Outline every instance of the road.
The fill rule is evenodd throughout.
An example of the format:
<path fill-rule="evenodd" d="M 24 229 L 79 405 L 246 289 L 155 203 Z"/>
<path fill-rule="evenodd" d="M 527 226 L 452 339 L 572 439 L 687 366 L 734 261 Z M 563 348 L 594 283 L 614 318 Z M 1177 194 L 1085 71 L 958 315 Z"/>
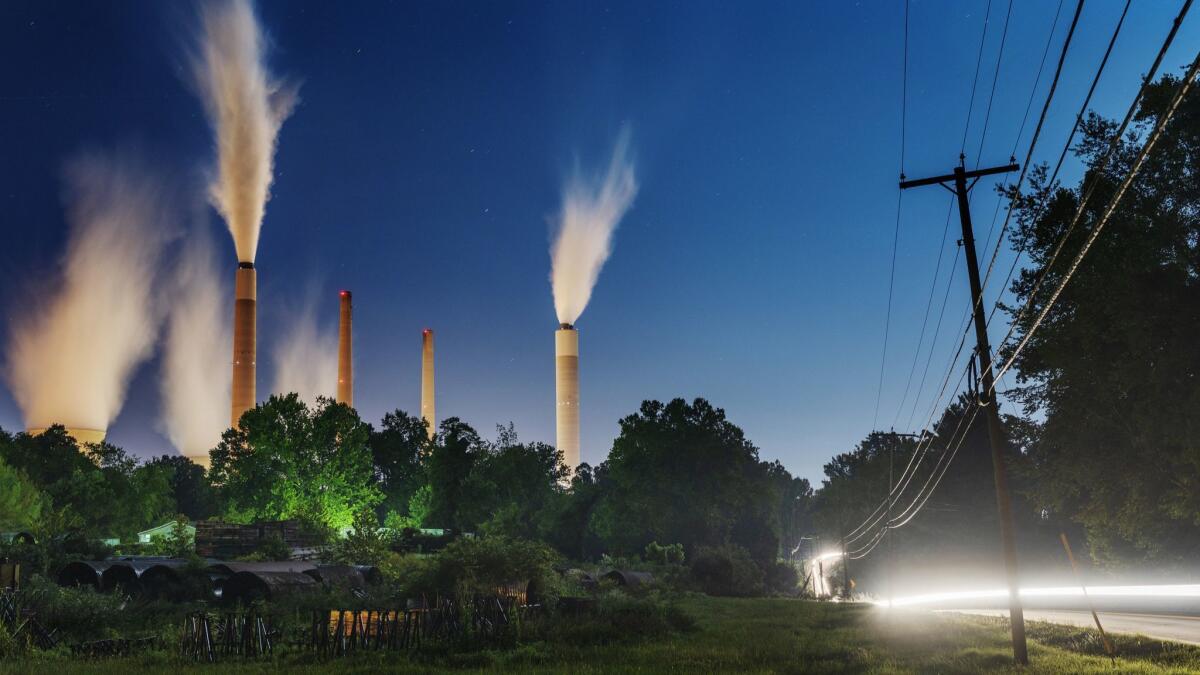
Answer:
<path fill-rule="evenodd" d="M 1200 645 L 1200 616 L 1100 611 L 1099 616 L 1106 631 L 1114 633 L 1140 634 L 1152 638 Z M 1092 615 L 1088 611 L 1066 610 L 1034 610 L 1025 610 L 1025 620 L 1086 627 L 1094 627 Z M 966 609 L 962 610 L 940 610 L 950 612 L 993 616 L 1007 616 L 1007 610 L 991 609 Z"/>

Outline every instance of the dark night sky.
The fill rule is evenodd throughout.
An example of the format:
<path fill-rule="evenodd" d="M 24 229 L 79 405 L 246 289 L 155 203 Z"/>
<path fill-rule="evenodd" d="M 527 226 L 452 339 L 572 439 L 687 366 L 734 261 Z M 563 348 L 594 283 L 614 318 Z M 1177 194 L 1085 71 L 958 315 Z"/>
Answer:
<path fill-rule="evenodd" d="M 269 351 L 290 311 L 315 301 L 322 330 L 334 330 L 339 288 L 355 292 L 357 407 L 369 422 L 395 407 L 418 413 L 420 329 L 438 332 L 439 416 L 459 415 L 485 433 L 511 420 L 526 440 L 553 441 L 553 309 L 548 281 L 550 218 L 558 209 L 560 186 L 575 160 L 602 162 L 623 122 L 631 125 L 642 191 L 616 233 L 614 252 L 581 319 L 583 459 L 602 461 L 623 417 L 644 399 L 704 396 L 725 410 L 763 452 L 802 476 L 817 478 L 828 456 L 848 450 L 872 428 L 896 206 L 903 26 L 903 2 L 277 2 L 261 2 L 259 14 L 276 47 L 269 60 L 275 73 L 301 81 L 302 103 L 281 130 L 274 187 L 259 243 L 260 397 L 271 386 Z M 0 297 L 7 327 L 37 287 L 55 275 L 67 232 L 61 196 L 63 163 L 85 149 L 139 147 L 172 175 L 201 176 L 213 160 L 211 136 L 201 105 L 189 87 L 184 49 L 194 11 L 185 3 L 9 0 L 0 6 Z M 946 173 L 958 159 L 987 1 L 914 2 L 911 7 L 907 174 Z M 905 196 L 885 385 L 877 426 L 906 425 L 909 414 L 896 415 L 916 346 L 948 207 L 946 193 L 931 187 Z M 981 161 L 1002 164 L 1012 151 L 1057 4 L 1052 0 L 1015 0 Z M 1093 107 L 1110 117 L 1122 114 L 1177 11 L 1173 2 L 1135 2 Z M 1056 157 L 1123 3 L 1112 0 L 1087 3 L 1036 161 Z M 161 430 L 157 357 L 140 366 L 109 439 L 143 456 L 171 451 Z M 994 0 L 967 148 L 974 165 L 1007 2 Z M 959 269 L 930 378 L 943 374 L 965 309 L 965 278 Z M 1023 155 L 1075 2 L 1066 1 L 1018 156 Z M 1174 72 L 1194 55 L 1200 36 L 1196 20 L 1185 25 L 1164 66 Z M 199 224 L 210 229 L 232 279 L 235 256 L 222 222 L 210 208 Z M 981 248 L 997 202 L 989 183 L 980 183 L 975 208 Z M 0 388 L 0 427 L 21 428 L 21 416 L 7 388 Z M 945 248 L 948 263 L 957 236 L 952 229 Z M 928 384 L 919 409 L 932 403 Z"/>

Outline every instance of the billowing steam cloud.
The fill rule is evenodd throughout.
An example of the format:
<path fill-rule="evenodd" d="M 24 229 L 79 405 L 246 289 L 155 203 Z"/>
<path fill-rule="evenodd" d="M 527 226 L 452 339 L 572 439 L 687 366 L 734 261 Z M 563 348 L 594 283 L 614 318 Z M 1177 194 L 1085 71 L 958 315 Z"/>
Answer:
<path fill-rule="evenodd" d="M 202 11 L 203 35 L 195 64 L 196 75 L 210 121 L 216 134 L 218 157 L 218 173 L 210 189 L 212 201 L 226 221 L 233 236 L 239 261 L 254 262 L 265 204 L 269 197 L 277 135 L 283 122 L 290 114 L 297 100 L 296 87 L 273 79 L 263 63 L 265 39 L 248 0 L 211 0 Z"/>
<path fill-rule="evenodd" d="M 207 237 L 197 236 L 191 239 L 178 265 L 172 289 L 172 300 L 168 318 L 162 382 L 165 427 L 172 444 L 185 456 L 203 458 L 218 442 L 229 421 L 231 378 L 229 346 L 232 340 L 227 301 L 229 293 L 218 280 L 211 243 Z"/>
<path fill-rule="evenodd" d="M 318 330 L 314 307 L 310 304 L 302 311 L 294 313 L 295 319 L 293 325 L 285 329 L 285 337 L 278 345 L 273 354 L 274 368 L 274 384 L 272 391 L 279 394 L 298 393 L 301 399 L 310 404 L 319 396 L 334 397 L 338 376 L 338 348 L 337 337 L 335 331 L 323 332 Z"/>
<path fill-rule="evenodd" d="M 577 171 L 565 187 L 558 231 L 551 248 L 552 265 L 551 278 L 556 313 L 560 323 L 574 324 L 587 305 L 602 265 L 610 255 L 612 234 L 621 218 L 631 205 L 638 189 L 632 163 L 628 158 L 629 135 L 627 128 L 620 135 L 606 173 L 601 177 L 584 178 Z"/>
<path fill-rule="evenodd" d="M 8 349 L 7 377 L 28 428 L 42 428 L 58 422 L 72 428 L 103 430 L 115 419 L 124 402 L 127 386 L 135 367 L 152 353 L 160 319 L 152 293 L 156 263 L 174 225 L 168 191 L 146 167 L 128 157 L 104 157 L 93 154 L 69 164 L 67 172 L 70 236 L 60 282 L 49 289 L 37 288 L 28 295 L 29 314 L 15 320 Z"/>

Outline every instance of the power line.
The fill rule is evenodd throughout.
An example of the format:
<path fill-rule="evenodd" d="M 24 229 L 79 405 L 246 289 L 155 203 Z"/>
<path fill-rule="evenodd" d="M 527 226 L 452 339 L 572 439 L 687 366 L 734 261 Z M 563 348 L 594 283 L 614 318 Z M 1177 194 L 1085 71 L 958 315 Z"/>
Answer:
<path fill-rule="evenodd" d="M 1032 88 L 1023 115 L 1010 155 L 1014 157 L 1023 135 L 1044 70 L 1045 65 L 1061 13 L 1064 0 L 1059 0 L 1055 15 L 1050 29 Z M 987 250 L 991 243 L 991 239 L 1000 208 L 1004 201 L 1003 190 L 1008 184 L 1008 177 L 1006 173 L 1002 187 L 998 195 L 995 209 L 983 250 Z"/>
<path fill-rule="evenodd" d="M 862 523 L 843 538 L 843 543 L 848 544 L 858 540 L 887 515 L 890 507 L 907 488 L 932 444 L 932 436 L 925 436 L 918 444 L 909 460 L 901 477 L 890 489 L 887 497 L 866 517 Z M 929 427 L 940 406 L 951 376 L 956 370 L 957 363 L 970 330 L 969 322 L 954 355 L 938 396 L 931 407 L 924 428 Z M 966 368 L 954 387 L 955 392 L 966 376 Z"/>
<path fill-rule="evenodd" d="M 1153 131 L 1139 152 L 1129 172 L 1105 208 L 1100 219 L 1092 230 L 1084 244 L 1068 268 L 1064 276 L 1038 315 L 1033 324 L 1021 339 L 1013 353 L 999 372 L 1006 372 L 1011 366 L 1037 330 L 1105 226 L 1134 179 L 1140 171 L 1146 159 L 1191 87 L 1200 68 L 1200 53 L 1198 53 L 1178 88 L 1174 97 L 1166 112 L 1157 121 Z M 1032 302 L 1033 296 L 1028 300 Z"/>
<path fill-rule="evenodd" d="M 977 58 L 977 62 L 974 75 L 966 122 L 964 129 L 962 142 L 960 149 L 960 154 L 965 151 L 965 147 L 973 111 L 974 100 L 977 87 L 982 58 L 990 18 L 991 0 L 988 0 L 980 41 Z"/>
<path fill-rule="evenodd" d="M 1063 5 L 1065 0 L 1059 0 L 1046 41 L 1034 81 L 1010 155 L 1014 155 L 1023 135 L 1044 70 L 1050 47 L 1051 47 Z M 956 270 L 958 257 L 961 253 L 961 248 L 956 249 L 955 259 L 951 266 L 951 274 L 948 280 L 939 317 L 926 361 L 922 376 L 909 418 L 906 424 L 910 428 L 920 399 L 936 345 L 949 295 Z M 987 241 L 984 250 L 988 248 L 1000 208 L 1003 202 L 1003 195 L 998 193 L 996 205 L 990 225 Z M 950 213 L 947 213 L 946 228 L 948 228 Z M 950 206 L 952 211 L 954 203 L 952 198 Z M 982 138 L 979 152 L 982 153 Z M 997 75 L 999 70 L 999 59 L 997 65 Z M 921 336 L 923 340 L 924 330 L 923 326 Z M 1005 181 L 1007 187 L 1008 180 L 1006 174 Z M 928 306 L 926 312 L 928 314 Z"/>
<path fill-rule="evenodd" d="M 1079 266 L 1083 258 L 1099 235 L 1142 166 L 1194 82 L 1200 68 L 1200 53 L 1198 53 L 1184 78 L 1180 83 L 1168 108 L 1157 121 L 1151 134 L 1139 152 L 1129 172 L 1106 207 L 1101 218 L 1032 326 L 997 375 L 1002 376 L 1010 367 L 1039 326 Z M 916 516 L 937 488 L 965 439 L 979 409 L 976 404 L 966 428 L 951 452 L 941 458 L 914 499 L 899 516 L 890 519 L 871 544 L 854 552 L 859 559 L 869 553 L 888 530 L 904 526 Z M 1160 62 L 1192 0 L 1188 0 L 1176 21 L 1170 34 L 1136 98 L 1131 111 L 1135 109 Z M 1113 138 L 1113 145 L 1106 157 L 1111 153 L 1123 135 L 1125 123 Z M 1087 201 L 1081 203 L 1072 225 L 1077 221 Z M 959 428 L 966 417 L 965 413 L 960 419 Z M 1098 180 L 1098 176 L 1091 186 L 1093 190 Z M 1033 301 L 1032 293 L 1026 307 Z"/>
<path fill-rule="evenodd" d="M 877 426 L 879 409 L 882 395 L 884 375 L 886 370 L 887 350 L 890 333 L 890 320 L 892 309 L 895 273 L 902 208 L 903 195 L 899 194 L 897 199 L 888 296 L 880 371 L 877 386 L 877 397 L 873 416 L 872 429 Z M 900 174 L 903 181 L 905 159 L 906 137 L 908 54 L 908 38 L 909 1 L 905 1 L 905 9 L 902 69 L 901 124 L 900 137 Z"/>
<path fill-rule="evenodd" d="M 976 157 L 976 168 L 978 168 L 980 158 L 986 137 L 990 119 L 994 98 L 999 77 L 1012 7 L 1012 0 L 1009 0 L 1002 32 L 991 89 L 988 100 L 982 132 L 980 138 L 979 147 Z"/>
<path fill-rule="evenodd" d="M 1087 183 L 1086 189 L 1081 190 L 1081 198 L 1074 216 L 1066 229 L 1059 239 L 1048 261 L 1044 266 L 1017 315 L 1011 323 L 1008 331 L 999 344 L 998 350 L 1002 350 L 1017 329 L 1063 249 L 1067 240 L 1077 225 L 1099 182 L 1100 175 L 1107 166 L 1109 161 L 1116 153 L 1122 138 L 1133 118 L 1143 97 L 1148 89 L 1194 0 L 1185 0 L 1181 10 L 1174 20 L 1171 29 L 1167 35 L 1118 129 L 1113 135 L 1105 152 L 1092 168 L 1092 180 Z M 1011 358 L 1002 372 L 1006 372 L 1011 365 Z"/>
<path fill-rule="evenodd" d="M 954 200 L 950 199 L 941 241 L 938 248 L 938 255 L 934 273 L 920 331 L 917 346 L 914 352 L 914 356 L 906 382 L 903 395 L 891 425 L 893 429 L 907 401 L 916 367 L 920 356 L 934 295 L 936 291 L 942 261 L 944 257 L 945 247 L 950 221 L 954 206 Z"/>
<path fill-rule="evenodd" d="M 1084 4 L 1084 0 L 1079 0 L 1067 34 L 1064 41 L 1063 46 L 1050 87 L 1024 161 L 1014 189 L 1019 190 L 1027 173 L 1032 156 L 1037 144 L 1059 81 L 1068 51 Z M 1008 228 L 1012 212 L 1010 208 L 1007 214 L 981 286 L 985 289 L 996 260 L 1001 243 Z M 982 293 L 979 300 L 982 301 Z"/>
<path fill-rule="evenodd" d="M 1052 189 L 1076 133 L 1083 119 L 1112 51 L 1132 0 L 1127 0 L 1121 15 L 1096 73 L 1066 141 L 1053 171 L 1046 185 L 1048 189 Z M 1008 285 L 1025 250 L 1025 246 L 1021 245 L 1014 257 L 1001 288 L 1001 294 Z M 999 298 L 990 313 L 988 319 L 989 324 L 1001 305 Z"/>
<path fill-rule="evenodd" d="M 894 428 L 906 402 L 910 391 L 915 369 L 920 357 L 921 348 L 924 342 L 924 337 L 940 270 L 941 264 L 944 254 L 944 247 L 950 221 L 954 208 L 954 200 L 952 199 L 949 206 L 944 227 L 934 274 L 920 331 L 919 338 L 901 400 L 891 426 Z M 982 130 L 977 155 L 981 155 L 986 138 L 1004 53 L 1013 2 L 1009 0 L 1004 21 L 1001 38 L 999 43 L 997 57 Z M 969 130 L 976 88 L 981 67 L 983 51 L 986 41 L 986 37 L 990 15 L 990 8 L 991 4 L 989 0 L 983 31 L 981 37 L 975 73 L 964 132 L 963 146 L 965 150 L 965 143 Z M 889 288 L 889 312 L 890 310 L 890 295 L 891 291 Z M 877 427 L 877 418 L 872 427 Z M 1039 80 L 1041 67 L 1039 67 Z M 907 24 L 907 12 L 906 14 L 906 26 Z"/>

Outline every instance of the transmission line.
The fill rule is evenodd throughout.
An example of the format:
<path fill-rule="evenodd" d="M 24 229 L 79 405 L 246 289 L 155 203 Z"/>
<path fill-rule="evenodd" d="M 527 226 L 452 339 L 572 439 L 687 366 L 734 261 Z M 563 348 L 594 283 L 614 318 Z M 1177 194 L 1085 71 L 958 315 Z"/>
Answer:
<path fill-rule="evenodd" d="M 1052 189 L 1076 133 L 1079 128 L 1108 61 L 1122 26 L 1132 0 L 1127 0 L 1121 15 L 1112 35 L 1102 59 L 1071 130 L 1060 154 L 1054 169 L 1046 185 L 1047 189 Z M 1016 268 L 1025 250 L 1025 246 L 1021 245 L 1015 255 L 1000 290 L 1008 287 Z M 1001 305 L 998 299 L 988 316 L 989 324 Z"/>
<path fill-rule="evenodd" d="M 1094 227 L 1081 249 L 1072 261 L 1062 279 L 1041 310 L 1030 328 L 1024 335 L 1009 358 L 999 372 L 1007 372 L 1039 327 L 1105 226 L 1134 179 L 1140 171 L 1146 159 L 1190 89 L 1200 68 L 1200 53 L 1198 53 L 1178 87 L 1169 107 L 1156 123 L 1151 134 L 1139 152 L 1130 170 L 1105 208 L 1100 219 Z M 1031 294 L 1027 306 L 1035 299 Z M 1076 222 L 1082 209 L 1076 215 Z"/>
<path fill-rule="evenodd" d="M 888 296 L 880 371 L 877 386 L 877 397 L 873 416 L 872 429 L 876 428 L 882 393 L 884 376 L 886 368 L 887 350 L 890 333 L 890 320 L 892 308 L 895 272 L 902 207 L 902 193 L 897 199 Z M 906 135 L 908 55 L 908 38 L 909 1 L 905 0 L 905 9 L 902 72 L 902 86 L 900 148 L 900 175 L 903 180 L 904 174 Z"/>

